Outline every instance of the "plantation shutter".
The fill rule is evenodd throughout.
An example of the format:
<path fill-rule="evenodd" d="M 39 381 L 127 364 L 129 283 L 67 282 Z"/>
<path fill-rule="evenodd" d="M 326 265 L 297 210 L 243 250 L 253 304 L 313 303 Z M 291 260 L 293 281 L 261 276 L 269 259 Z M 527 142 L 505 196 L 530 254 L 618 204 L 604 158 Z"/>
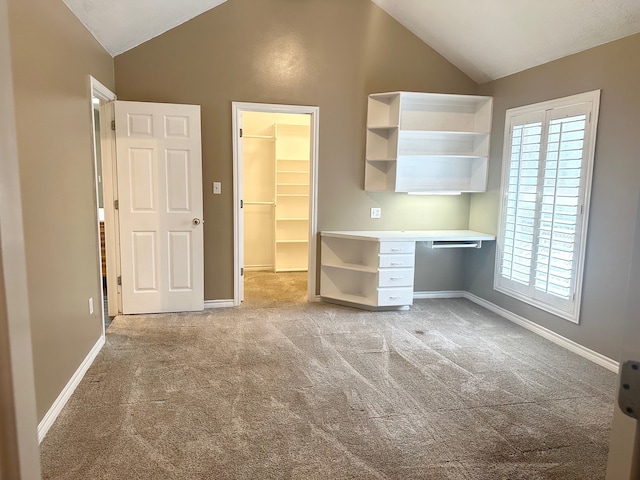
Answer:
<path fill-rule="evenodd" d="M 552 296 L 549 300 L 560 305 L 562 300 L 571 300 L 574 293 L 575 277 L 575 256 L 580 237 L 580 223 L 579 218 L 583 204 L 581 190 L 585 159 L 584 144 L 587 115 L 583 106 L 559 109 L 549 112 L 547 139 L 547 146 L 540 206 L 540 219 L 537 232 L 537 245 L 535 269 L 535 287 L 537 291 Z"/>
<path fill-rule="evenodd" d="M 496 259 L 495 289 L 577 322 L 582 275 L 588 202 L 594 149 L 595 125 L 591 124 L 594 101 L 570 101 L 585 95 L 570 97 L 564 105 L 553 102 L 545 108 L 524 108 L 517 112 L 507 112 L 508 130 L 505 140 L 505 164 L 503 172 L 501 223 L 498 238 L 498 255 Z"/>
<path fill-rule="evenodd" d="M 545 114 L 540 113 L 532 115 L 524 115 L 514 118 L 511 126 L 510 159 L 508 175 L 506 206 L 506 215 L 504 223 L 504 244 L 501 268 L 501 276 L 514 282 L 514 288 L 520 291 L 528 292 L 531 281 L 531 269 L 533 257 L 535 235 L 534 234 L 543 120 Z"/>

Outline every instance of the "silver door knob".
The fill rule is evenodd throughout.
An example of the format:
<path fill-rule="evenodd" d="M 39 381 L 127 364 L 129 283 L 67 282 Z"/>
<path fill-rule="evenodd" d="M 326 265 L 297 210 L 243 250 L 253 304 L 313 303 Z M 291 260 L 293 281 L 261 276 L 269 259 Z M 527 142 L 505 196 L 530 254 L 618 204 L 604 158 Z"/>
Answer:
<path fill-rule="evenodd" d="M 193 225 L 199 225 L 201 222 L 202 221 L 198 218 L 194 218 L 192 221 Z"/>

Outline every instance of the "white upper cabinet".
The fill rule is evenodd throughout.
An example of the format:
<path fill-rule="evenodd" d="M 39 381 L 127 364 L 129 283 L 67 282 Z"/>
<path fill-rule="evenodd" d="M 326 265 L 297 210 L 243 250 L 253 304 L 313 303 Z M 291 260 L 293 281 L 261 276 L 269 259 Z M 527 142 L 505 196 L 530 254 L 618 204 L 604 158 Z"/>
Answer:
<path fill-rule="evenodd" d="M 365 191 L 379 191 L 440 193 L 445 192 L 482 192 L 486 189 L 489 146 L 492 112 L 492 97 L 463 95 L 403 92 L 371 94 L 368 101 L 366 148 Z"/>

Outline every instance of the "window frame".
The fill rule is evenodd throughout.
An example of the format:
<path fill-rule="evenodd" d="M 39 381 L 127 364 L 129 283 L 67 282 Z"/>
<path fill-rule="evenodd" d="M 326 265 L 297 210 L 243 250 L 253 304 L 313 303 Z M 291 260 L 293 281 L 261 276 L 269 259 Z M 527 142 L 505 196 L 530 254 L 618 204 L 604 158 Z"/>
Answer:
<path fill-rule="evenodd" d="M 494 290 L 512 297 L 574 323 L 579 323 L 587 238 L 590 203 L 600 98 L 600 90 L 592 91 L 506 110 L 501 181 L 499 218 L 497 235 L 494 277 Z M 535 289 L 535 271 L 536 251 L 538 244 L 539 222 L 536 222 L 533 237 L 529 285 L 525 287 L 512 280 L 502 276 L 502 266 L 507 218 L 507 212 L 514 120 L 522 117 L 542 119 L 542 132 L 540 142 L 539 169 L 544 173 L 550 122 L 555 119 L 552 112 L 571 108 L 580 105 L 585 105 L 586 119 L 578 201 L 574 263 L 572 270 L 573 291 L 570 299 L 555 298 L 549 301 L 531 296 Z M 539 218 L 542 204 L 542 189 L 544 185 L 544 174 L 538 174 L 535 214 Z M 553 297 L 550 293 L 545 297 Z"/>

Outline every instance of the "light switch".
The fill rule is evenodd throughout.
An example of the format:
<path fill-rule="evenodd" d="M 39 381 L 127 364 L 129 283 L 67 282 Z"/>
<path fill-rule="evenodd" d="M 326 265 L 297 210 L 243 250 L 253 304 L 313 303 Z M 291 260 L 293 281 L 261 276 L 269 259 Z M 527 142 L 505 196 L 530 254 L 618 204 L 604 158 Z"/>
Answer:
<path fill-rule="evenodd" d="M 221 194 L 221 182 L 213 182 L 213 194 Z"/>

